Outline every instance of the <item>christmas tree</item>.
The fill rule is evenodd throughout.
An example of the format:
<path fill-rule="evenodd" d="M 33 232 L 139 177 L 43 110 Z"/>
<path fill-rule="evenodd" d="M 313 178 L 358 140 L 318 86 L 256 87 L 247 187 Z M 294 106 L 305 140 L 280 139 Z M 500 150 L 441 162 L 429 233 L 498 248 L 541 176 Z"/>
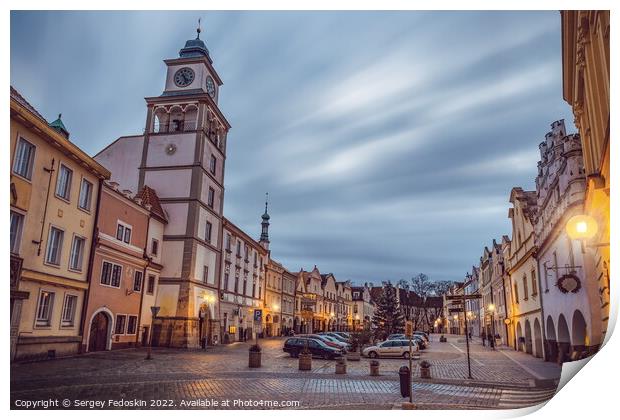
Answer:
<path fill-rule="evenodd" d="M 397 289 L 392 286 L 391 282 L 385 282 L 381 291 L 372 320 L 373 331 L 376 338 L 384 339 L 391 334 L 404 332 L 404 325 L 405 321 L 397 297 Z"/>

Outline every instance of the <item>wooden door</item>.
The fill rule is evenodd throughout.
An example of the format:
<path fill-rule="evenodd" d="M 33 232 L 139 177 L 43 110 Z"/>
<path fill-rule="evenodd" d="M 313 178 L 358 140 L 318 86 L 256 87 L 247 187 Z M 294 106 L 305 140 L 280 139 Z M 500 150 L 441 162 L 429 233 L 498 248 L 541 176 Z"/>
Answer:
<path fill-rule="evenodd" d="M 109 321 L 107 316 L 103 312 L 99 312 L 93 319 L 91 324 L 89 342 L 89 351 L 102 351 L 107 349 Z"/>

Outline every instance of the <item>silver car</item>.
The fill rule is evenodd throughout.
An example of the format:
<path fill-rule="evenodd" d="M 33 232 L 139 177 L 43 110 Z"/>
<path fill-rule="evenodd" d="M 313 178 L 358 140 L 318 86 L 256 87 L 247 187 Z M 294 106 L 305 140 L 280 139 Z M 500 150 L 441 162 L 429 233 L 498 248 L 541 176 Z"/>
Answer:
<path fill-rule="evenodd" d="M 410 349 L 408 340 L 388 340 L 379 344 L 365 348 L 362 352 L 364 356 L 372 358 L 385 357 L 398 357 L 409 358 L 409 353 Z M 414 352 L 418 351 L 418 346 L 414 341 L 412 348 Z"/>

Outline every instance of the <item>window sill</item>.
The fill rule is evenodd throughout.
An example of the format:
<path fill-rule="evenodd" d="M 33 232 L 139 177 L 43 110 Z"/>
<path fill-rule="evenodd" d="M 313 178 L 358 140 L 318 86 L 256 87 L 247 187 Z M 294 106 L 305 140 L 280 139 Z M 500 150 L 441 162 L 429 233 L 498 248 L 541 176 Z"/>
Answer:
<path fill-rule="evenodd" d="M 70 197 L 68 198 L 66 198 L 55 193 L 54 196 L 58 199 L 68 204 L 70 204 Z"/>
<path fill-rule="evenodd" d="M 25 177 L 24 176 L 12 171 L 12 174 L 18 178 L 27 182 L 31 184 L 32 184 L 32 180 Z"/>
<path fill-rule="evenodd" d="M 99 283 L 100 286 L 102 286 L 115 289 L 120 289 L 120 285 L 118 286 L 108 285 L 103 283 Z"/>
<path fill-rule="evenodd" d="M 44 264 L 44 265 L 58 269 L 60 269 L 60 263 L 57 264 L 55 263 L 45 261 Z"/>
<path fill-rule="evenodd" d="M 83 272 L 83 270 L 81 268 L 79 269 L 69 267 L 68 270 L 69 271 L 73 273 L 80 274 L 84 273 Z"/>
<path fill-rule="evenodd" d="M 79 210 L 89 215 L 92 215 L 90 208 L 86 209 L 81 207 L 81 206 L 78 205 L 77 207 L 78 209 Z"/>

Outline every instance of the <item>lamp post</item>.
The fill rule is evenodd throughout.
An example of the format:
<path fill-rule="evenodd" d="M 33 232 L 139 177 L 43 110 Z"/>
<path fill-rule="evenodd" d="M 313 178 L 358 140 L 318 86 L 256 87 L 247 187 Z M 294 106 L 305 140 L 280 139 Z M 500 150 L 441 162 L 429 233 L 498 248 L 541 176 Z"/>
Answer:
<path fill-rule="evenodd" d="M 495 305 L 492 303 L 488 305 L 488 309 L 491 314 L 491 318 L 492 336 L 492 347 L 494 351 L 495 349 Z"/>
<path fill-rule="evenodd" d="M 152 358 L 152 327 L 150 328 L 149 337 L 149 344 L 147 349 L 147 353 L 146 360 L 151 360 Z M 160 309 L 160 307 L 156 306 L 152 306 L 150 307 L 152 316 L 152 320 L 156 317 Z M 153 323 L 151 320 L 151 324 Z"/>

